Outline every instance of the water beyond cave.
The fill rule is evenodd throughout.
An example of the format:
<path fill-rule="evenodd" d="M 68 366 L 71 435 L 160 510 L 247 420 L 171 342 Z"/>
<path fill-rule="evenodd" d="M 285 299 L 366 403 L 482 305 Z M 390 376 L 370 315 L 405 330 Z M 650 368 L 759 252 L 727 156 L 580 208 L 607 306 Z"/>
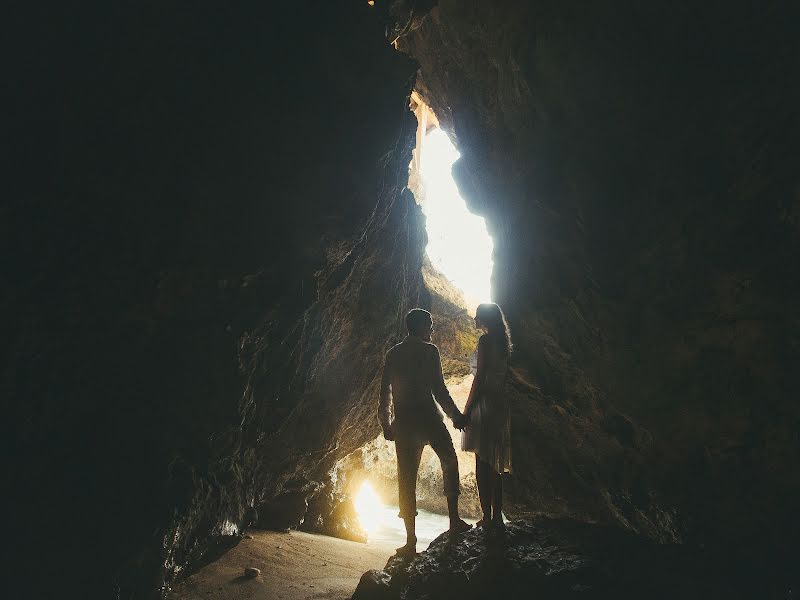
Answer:
<path fill-rule="evenodd" d="M 406 543 L 404 523 L 398 516 L 398 506 L 382 505 L 377 525 L 368 534 L 368 544 L 397 547 L 401 546 Z M 416 532 L 418 540 L 417 550 L 422 552 L 430 543 L 449 528 L 449 521 L 447 516 L 422 510 L 418 510 L 416 522 Z M 474 524 L 476 520 L 465 518 L 468 523 Z"/>

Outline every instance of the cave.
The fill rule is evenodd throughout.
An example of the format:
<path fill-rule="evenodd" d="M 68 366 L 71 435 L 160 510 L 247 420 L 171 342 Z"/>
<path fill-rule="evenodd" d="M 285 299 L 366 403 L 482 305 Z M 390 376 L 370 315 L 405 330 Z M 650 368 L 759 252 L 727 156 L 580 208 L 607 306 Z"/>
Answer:
<path fill-rule="evenodd" d="M 421 210 L 427 242 L 421 270 L 424 284 L 431 296 L 430 307 L 434 313 L 433 341 L 440 350 L 445 382 L 458 408 L 464 409 L 473 379 L 470 358 L 479 334 L 473 322 L 478 304 L 491 301 L 492 242 L 483 219 L 469 211 L 452 176 L 452 167 L 459 155 L 448 135 L 440 128 L 434 111 L 412 89 L 409 107 L 417 119 L 416 134 L 408 175 L 408 189 Z M 314 495 L 300 525 L 301 530 L 318 532 L 364 542 L 380 541 L 401 546 L 405 539 L 402 521 L 398 519 L 397 467 L 394 444 L 379 436 L 336 463 L 325 484 L 327 493 Z M 439 459 L 428 445 L 423 451 L 417 483 L 417 503 L 420 510 L 417 521 L 417 534 L 423 546 L 448 528 L 446 500 L 441 492 L 443 481 Z M 461 433 L 448 421 L 447 428 L 456 449 L 462 492 L 460 512 L 472 522 L 480 517 L 476 484 L 474 454 L 460 450 Z"/>
<path fill-rule="evenodd" d="M 794 376 L 800 358 L 800 117 L 800 8 L 788 1 L 718 3 L 434 0 L 349 0 L 333 3 L 17 3 L 8 10 L 2 237 L 4 261 L 3 440 L 8 547 L 6 591 L 14 598 L 93 597 L 123 599 L 273 597 L 279 583 L 291 598 L 350 597 L 358 599 L 528 597 L 791 598 L 799 584 L 800 384 Z M 513 473 L 505 481 L 505 533 L 438 536 L 409 563 L 367 542 L 355 506 L 370 460 L 392 461 L 375 414 L 384 353 L 404 336 L 403 316 L 417 306 L 432 312 L 444 371 L 454 389 L 469 379 L 468 356 L 478 342 L 470 311 L 489 294 L 506 312 L 514 342 L 506 389 L 512 412 Z M 458 193 L 490 238 L 490 288 L 469 289 L 434 261 L 424 178 L 426 135 L 453 144 L 452 178 Z M 443 501 L 423 484 L 419 506 L 437 514 Z M 462 479 L 463 511 L 475 510 L 474 490 Z M 352 560 L 347 578 L 333 567 L 335 552 Z M 387 491 L 394 478 L 382 468 Z"/>

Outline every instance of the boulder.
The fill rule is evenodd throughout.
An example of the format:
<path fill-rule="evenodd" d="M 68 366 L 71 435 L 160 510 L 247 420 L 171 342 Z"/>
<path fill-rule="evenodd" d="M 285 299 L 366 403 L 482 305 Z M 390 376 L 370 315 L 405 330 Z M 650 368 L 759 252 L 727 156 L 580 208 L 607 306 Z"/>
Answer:
<path fill-rule="evenodd" d="M 367 535 L 360 523 L 355 506 L 351 498 L 334 490 L 334 486 L 329 482 L 309 501 L 307 514 L 300 528 L 305 531 L 319 533 L 353 541 L 362 542 L 367 542 Z"/>

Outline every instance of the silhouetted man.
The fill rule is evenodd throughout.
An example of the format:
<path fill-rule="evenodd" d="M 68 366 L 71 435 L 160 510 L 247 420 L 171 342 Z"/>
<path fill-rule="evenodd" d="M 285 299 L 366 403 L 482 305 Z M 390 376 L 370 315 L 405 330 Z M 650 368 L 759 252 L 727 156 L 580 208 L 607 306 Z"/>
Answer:
<path fill-rule="evenodd" d="M 442 415 L 434 402 L 433 397 L 458 428 L 463 427 L 463 415 L 456 406 L 445 385 L 438 348 L 430 342 L 433 326 L 431 314 L 423 309 L 413 309 L 406 316 L 407 336 L 404 341 L 390 349 L 385 358 L 382 377 L 378 415 L 386 440 L 395 440 L 397 459 L 400 517 L 404 519 L 407 536 L 407 545 L 397 549 L 398 554 L 414 554 L 416 550 L 415 520 L 416 514 L 416 482 L 422 451 L 429 443 L 440 459 L 449 514 L 451 532 L 466 531 L 471 527 L 461 519 L 458 512 L 459 481 L 458 462 L 451 437 L 443 421 Z M 395 419 L 391 422 L 390 389 Z"/>

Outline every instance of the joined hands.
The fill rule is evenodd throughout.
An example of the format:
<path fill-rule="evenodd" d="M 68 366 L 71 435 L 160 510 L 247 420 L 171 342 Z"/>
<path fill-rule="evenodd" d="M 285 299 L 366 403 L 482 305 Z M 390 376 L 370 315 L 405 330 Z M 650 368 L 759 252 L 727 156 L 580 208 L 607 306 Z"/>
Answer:
<path fill-rule="evenodd" d="M 463 430 L 469 423 L 470 419 L 468 414 L 459 413 L 452 418 L 453 426 L 458 430 Z M 383 428 L 383 436 L 388 441 L 395 441 L 394 424 L 392 423 Z"/>
<path fill-rule="evenodd" d="M 459 430 L 463 430 L 468 424 L 470 419 L 468 414 L 463 414 L 459 412 L 452 420 L 454 427 Z"/>

